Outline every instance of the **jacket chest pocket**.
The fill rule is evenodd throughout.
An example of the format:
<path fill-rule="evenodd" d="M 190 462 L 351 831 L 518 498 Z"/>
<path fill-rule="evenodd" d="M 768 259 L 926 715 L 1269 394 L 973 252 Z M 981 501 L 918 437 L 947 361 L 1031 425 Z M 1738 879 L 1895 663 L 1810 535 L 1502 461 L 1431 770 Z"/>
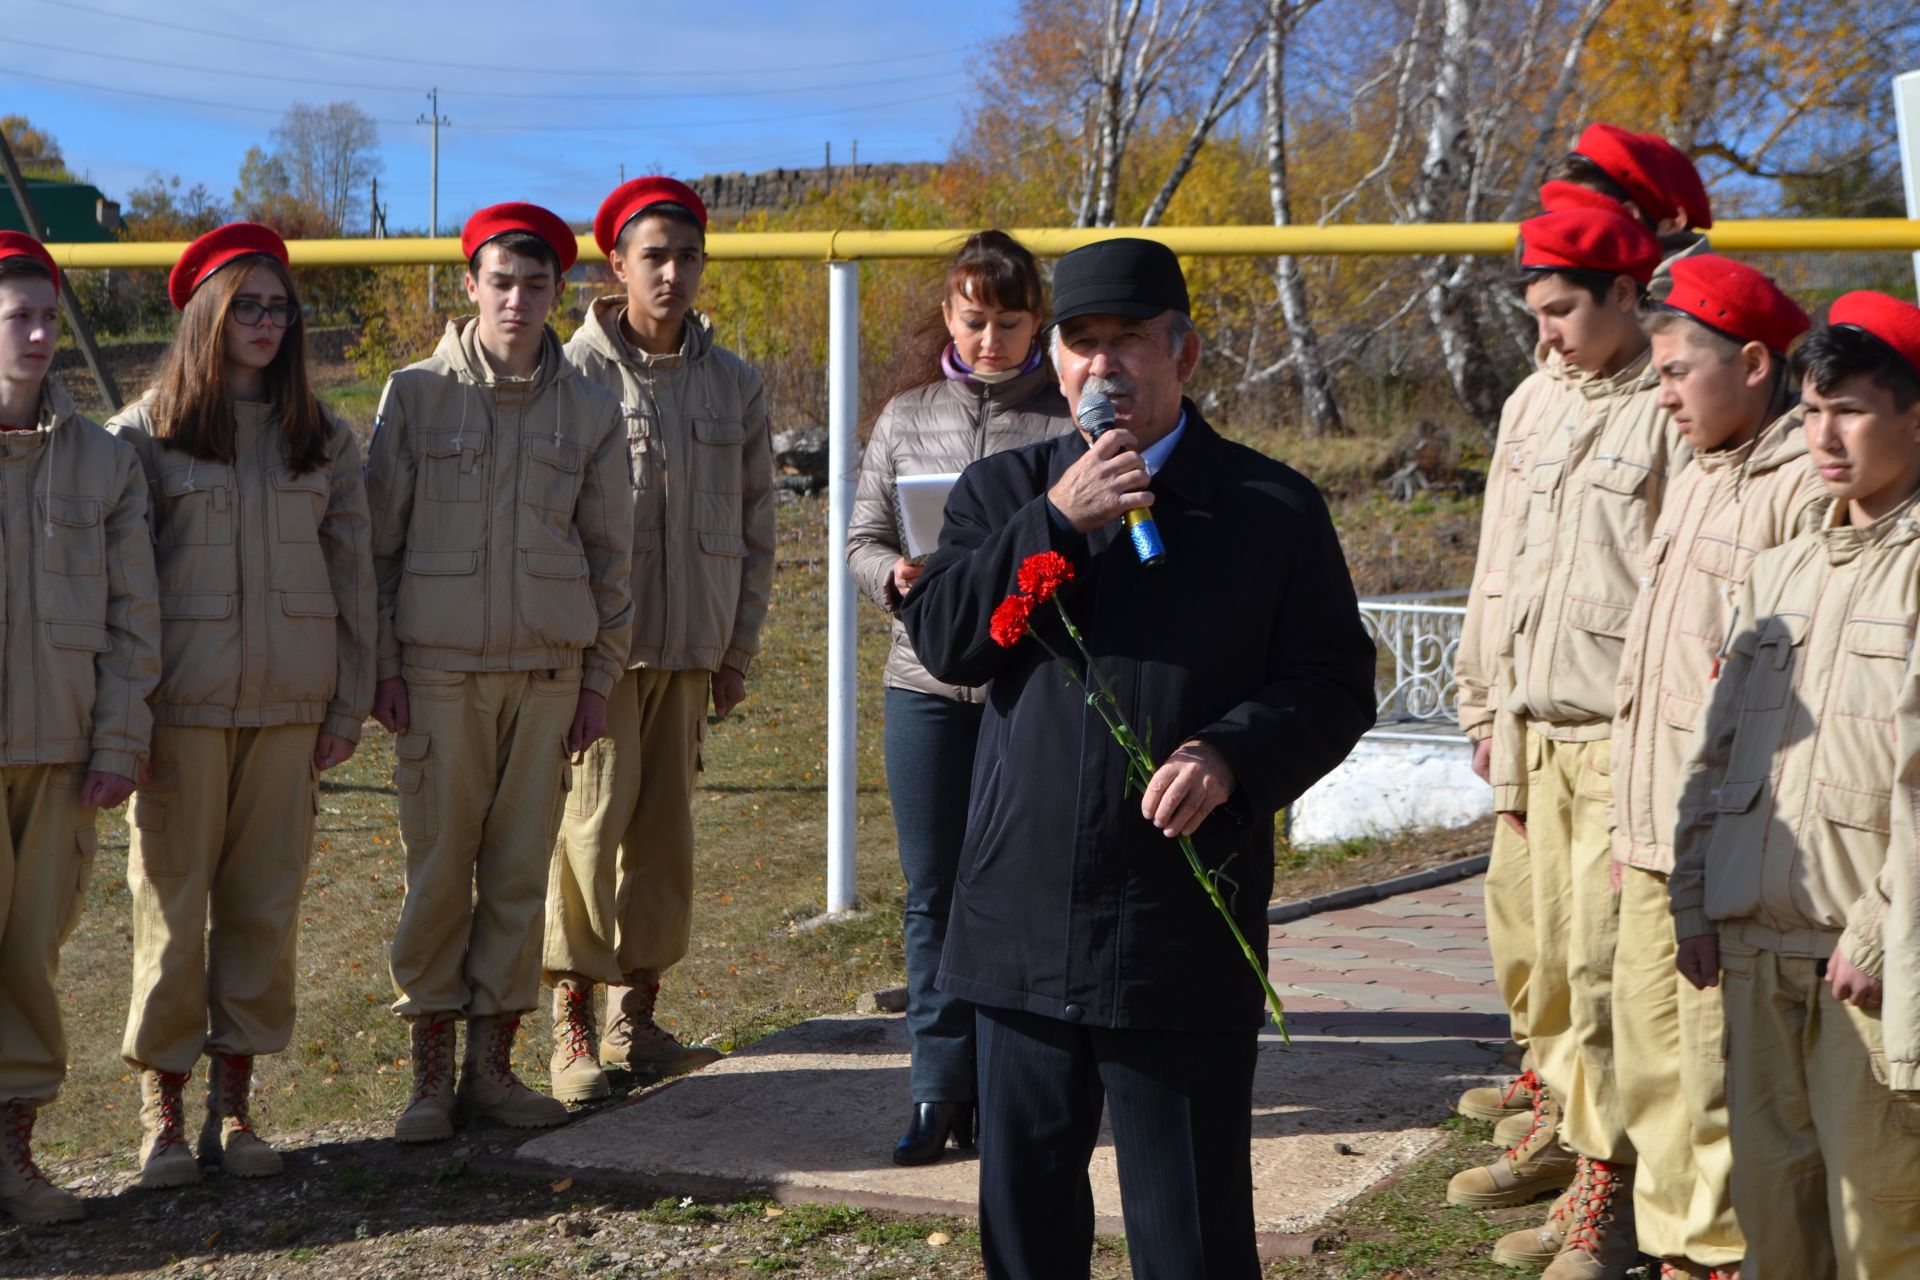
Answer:
<path fill-rule="evenodd" d="M 696 488 L 713 493 L 738 494 L 741 490 L 742 448 L 745 438 L 745 425 L 741 419 L 697 418 L 691 422 L 696 446 L 694 464 L 694 484 Z"/>
<path fill-rule="evenodd" d="M 1781 613 L 1767 619 L 1760 629 L 1743 705 L 1746 710 L 1774 711 L 1786 705 L 1795 681 L 1800 653 L 1807 629 L 1807 615 L 1799 613 Z"/>
<path fill-rule="evenodd" d="M 1901 619 L 1855 618 L 1848 622 L 1842 639 L 1841 668 L 1836 685 L 1836 712 L 1879 720 L 1891 720 L 1912 645 L 1913 625 Z"/>
<path fill-rule="evenodd" d="M 1754 553 L 1727 539 L 1705 535 L 1695 537 L 1688 553 L 1688 567 L 1698 572 L 1728 582 L 1738 582 L 1744 580 Z"/>
<path fill-rule="evenodd" d="M 656 488 L 658 481 L 654 473 L 660 463 L 653 420 L 642 407 L 625 403 L 622 407 L 622 419 L 627 441 L 631 482 L 637 492 Z"/>
<path fill-rule="evenodd" d="M 1565 471 L 1564 458 L 1547 461 L 1536 461 L 1529 474 L 1524 516 L 1524 546 L 1544 546 L 1552 541 L 1562 479 Z"/>
<path fill-rule="evenodd" d="M 436 433 L 427 436 L 423 443 L 424 497 L 429 501 L 439 503 L 479 503 L 485 499 L 487 488 L 487 436 L 477 433 Z"/>
<path fill-rule="evenodd" d="M 1605 547 L 1630 555 L 1639 554 L 1646 545 L 1649 532 L 1648 508 L 1646 494 L 1652 474 L 1650 466 L 1617 455 L 1600 455 L 1595 461 L 1589 478 L 1586 499 L 1586 518 L 1581 534 L 1582 544 Z"/>
<path fill-rule="evenodd" d="M 74 577 L 94 577 L 104 575 L 104 530 L 102 526 L 102 500 L 47 494 L 37 500 L 42 540 L 42 566 L 48 573 Z"/>
<path fill-rule="evenodd" d="M 329 474 L 319 469 L 302 474 L 294 474 L 282 468 L 274 471 L 272 478 L 274 504 L 278 539 L 284 543 L 317 543 L 319 529 L 324 520 L 329 497 Z"/>
<path fill-rule="evenodd" d="M 231 468 L 224 465 L 196 462 L 162 473 L 157 486 L 159 494 L 156 524 L 157 541 L 161 547 L 231 545 L 234 540 L 234 494 Z"/>
<path fill-rule="evenodd" d="M 571 515 L 577 506 L 585 450 L 564 439 L 540 436 L 526 438 L 523 442 L 522 484 L 524 501 L 535 507 Z"/>

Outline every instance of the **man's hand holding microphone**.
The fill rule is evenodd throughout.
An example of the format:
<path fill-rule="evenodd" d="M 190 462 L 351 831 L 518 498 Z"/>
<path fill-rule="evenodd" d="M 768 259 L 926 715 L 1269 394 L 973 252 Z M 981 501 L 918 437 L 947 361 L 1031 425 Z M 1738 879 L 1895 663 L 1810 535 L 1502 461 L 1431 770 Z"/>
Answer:
<path fill-rule="evenodd" d="M 1105 429 L 1092 443 L 1088 452 L 1066 469 L 1047 493 L 1048 500 L 1077 532 L 1088 533 L 1120 517 L 1128 510 L 1151 507 L 1155 497 L 1150 488 L 1151 478 L 1134 436 L 1123 428 Z"/>

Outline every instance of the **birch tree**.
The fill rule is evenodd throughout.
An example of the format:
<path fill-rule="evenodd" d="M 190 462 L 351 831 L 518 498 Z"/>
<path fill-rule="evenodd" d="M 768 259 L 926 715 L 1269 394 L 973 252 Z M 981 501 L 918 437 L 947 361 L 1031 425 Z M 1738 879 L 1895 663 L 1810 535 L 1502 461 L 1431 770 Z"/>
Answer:
<path fill-rule="evenodd" d="M 1288 338 L 1288 355 L 1268 372 L 1289 366 L 1300 384 L 1303 412 L 1310 432 L 1316 435 L 1344 433 L 1345 426 L 1327 368 L 1320 355 L 1317 333 L 1309 306 L 1305 279 L 1298 258 L 1283 254 L 1275 260 L 1274 287 Z M 1288 226 L 1294 221 L 1287 157 L 1286 96 L 1286 54 L 1291 31 L 1318 0 L 1267 0 L 1265 19 L 1263 126 L 1270 205 L 1274 226 Z"/>

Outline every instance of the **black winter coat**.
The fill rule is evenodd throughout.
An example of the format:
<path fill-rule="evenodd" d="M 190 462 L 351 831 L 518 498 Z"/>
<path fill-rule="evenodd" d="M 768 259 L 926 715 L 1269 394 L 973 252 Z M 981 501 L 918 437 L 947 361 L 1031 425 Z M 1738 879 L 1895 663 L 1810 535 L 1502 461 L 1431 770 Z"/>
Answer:
<path fill-rule="evenodd" d="M 938 988 L 974 1002 L 1108 1027 L 1236 1029 L 1262 1019 L 1262 990 L 1175 844 L 1141 816 L 1139 797 L 1124 795 L 1125 758 L 1075 684 L 1033 636 L 1006 650 L 989 638 L 989 620 L 1027 556 L 1052 548 L 1072 560 L 1078 575 L 1061 598 L 1156 761 L 1191 737 L 1213 744 L 1232 767 L 1238 788 L 1194 836 L 1202 861 L 1238 882 L 1229 902 L 1242 931 L 1264 962 L 1273 866 L 1273 815 L 1343 759 L 1374 720 L 1374 648 L 1362 626 L 1345 561 L 1319 491 L 1296 471 L 1214 433 L 1189 402 L 1185 432 L 1154 480 L 1154 514 L 1169 553 L 1165 564 L 1142 567 L 1117 521 L 1083 537 L 1051 515 L 1045 492 L 1088 447 L 1080 433 L 988 457 L 966 469 L 949 498 L 942 543 L 905 603 L 904 620 L 918 655 L 936 677 L 962 686 L 991 683 L 976 757 L 967 825 Z M 1035 613 L 1037 633 L 1063 655 L 1079 658 L 1050 605 Z"/>

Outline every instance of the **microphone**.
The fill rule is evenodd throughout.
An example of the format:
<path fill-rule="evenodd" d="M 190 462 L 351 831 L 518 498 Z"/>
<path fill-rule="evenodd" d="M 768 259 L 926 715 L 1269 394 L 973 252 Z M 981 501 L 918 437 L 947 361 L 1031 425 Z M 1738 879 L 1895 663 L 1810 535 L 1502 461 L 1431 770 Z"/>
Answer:
<path fill-rule="evenodd" d="M 1154 566 L 1166 561 L 1166 550 L 1150 510 L 1146 508 L 1135 508 L 1124 513 L 1122 519 L 1139 560 L 1143 565 Z M 1095 441 L 1111 427 L 1117 415 L 1109 395 L 1098 390 L 1089 389 L 1084 391 L 1077 408 L 1076 418 L 1081 428 Z"/>

